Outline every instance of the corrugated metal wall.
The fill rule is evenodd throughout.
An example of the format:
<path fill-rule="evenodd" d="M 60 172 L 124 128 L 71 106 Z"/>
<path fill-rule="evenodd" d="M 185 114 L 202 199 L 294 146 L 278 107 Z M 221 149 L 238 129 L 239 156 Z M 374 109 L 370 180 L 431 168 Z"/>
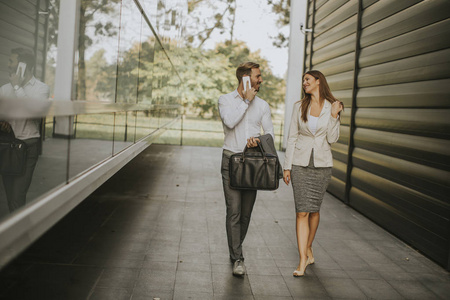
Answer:
<path fill-rule="evenodd" d="M 47 35 L 47 14 L 48 0 L 0 0 L 0 86 L 9 82 L 9 76 L 7 67 L 11 49 L 18 48 L 25 48 L 33 51 L 36 56 L 36 61 L 35 76 L 44 81 L 45 73 L 46 43 Z"/>
<path fill-rule="evenodd" d="M 379 0 L 310 0 L 308 4 L 307 27 L 313 29 L 313 34 L 307 33 L 305 47 L 305 70 L 316 69 L 324 72 L 335 96 L 346 104 L 342 121 L 340 141 L 333 146 L 334 163 L 333 178 L 329 188 L 330 192 L 445 267 L 449 269 L 450 247 L 450 42 L 450 1 L 446 0 Z"/>

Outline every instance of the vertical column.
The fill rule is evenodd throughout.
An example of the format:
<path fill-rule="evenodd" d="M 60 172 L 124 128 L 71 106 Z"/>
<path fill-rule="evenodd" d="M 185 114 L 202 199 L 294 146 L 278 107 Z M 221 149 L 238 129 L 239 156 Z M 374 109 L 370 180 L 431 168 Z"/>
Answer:
<path fill-rule="evenodd" d="M 362 0 L 358 0 L 358 9 L 357 14 L 356 33 L 355 48 L 354 65 L 353 80 L 352 97 L 352 101 L 350 121 L 350 131 L 348 147 L 348 155 L 346 176 L 345 191 L 345 197 L 344 202 L 349 203 L 350 199 L 350 190 L 352 186 L 351 181 L 351 174 L 353 166 L 352 156 L 354 149 L 354 142 L 355 122 L 355 118 L 357 107 L 358 78 L 359 70 L 360 43 L 361 30 L 362 6 Z"/>
<path fill-rule="evenodd" d="M 290 20 L 290 29 L 288 61 L 288 69 L 286 86 L 284 127 L 283 144 L 283 149 L 285 149 L 286 145 L 289 127 L 293 106 L 296 101 L 300 100 L 301 94 L 301 88 L 304 52 L 304 38 L 299 29 L 301 23 L 305 24 L 305 19 L 307 11 L 307 0 L 301 0 L 297 1 L 291 1 Z"/>
<path fill-rule="evenodd" d="M 312 31 L 311 34 L 310 49 L 309 66 L 309 70 L 312 70 L 313 68 L 312 60 L 313 56 L 313 50 L 314 38 L 315 22 L 316 4 L 316 0 L 313 0 L 313 8 L 311 17 L 312 19 L 311 27 Z"/>
<path fill-rule="evenodd" d="M 61 0 L 60 7 L 58 29 L 57 58 L 57 63 L 55 73 L 55 90 L 54 88 L 55 101 L 71 101 L 72 95 L 73 79 L 75 60 L 75 54 L 77 47 L 79 18 L 80 4 L 80 0 Z M 55 117 L 54 135 L 66 137 L 73 135 L 73 117 Z"/>

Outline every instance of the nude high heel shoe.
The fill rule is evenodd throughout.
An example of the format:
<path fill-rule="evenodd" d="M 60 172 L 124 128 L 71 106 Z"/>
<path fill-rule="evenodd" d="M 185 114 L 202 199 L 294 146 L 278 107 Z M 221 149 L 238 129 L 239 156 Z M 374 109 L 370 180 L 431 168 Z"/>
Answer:
<path fill-rule="evenodd" d="M 299 270 L 295 270 L 293 273 L 293 276 L 296 277 L 301 277 L 305 275 L 307 266 L 309 265 L 309 259 L 308 257 L 305 265 L 305 269 L 304 267 L 303 271 Z"/>

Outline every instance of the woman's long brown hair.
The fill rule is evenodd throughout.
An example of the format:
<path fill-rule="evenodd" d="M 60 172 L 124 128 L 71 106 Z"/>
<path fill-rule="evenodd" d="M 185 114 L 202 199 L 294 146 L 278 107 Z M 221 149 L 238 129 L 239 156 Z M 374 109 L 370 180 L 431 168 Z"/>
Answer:
<path fill-rule="evenodd" d="M 319 93 L 320 101 L 326 100 L 332 103 L 339 100 L 335 98 L 332 94 L 326 79 L 324 75 L 320 71 L 316 70 L 310 70 L 303 75 L 302 80 L 308 74 L 312 76 L 320 81 L 319 86 Z M 311 102 L 311 94 L 307 94 L 304 90 L 305 96 L 301 101 L 301 119 L 305 122 L 307 122 L 308 107 L 310 106 Z M 341 102 L 342 108 L 344 103 Z M 339 114 L 340 117 L 340 111 Z"/>

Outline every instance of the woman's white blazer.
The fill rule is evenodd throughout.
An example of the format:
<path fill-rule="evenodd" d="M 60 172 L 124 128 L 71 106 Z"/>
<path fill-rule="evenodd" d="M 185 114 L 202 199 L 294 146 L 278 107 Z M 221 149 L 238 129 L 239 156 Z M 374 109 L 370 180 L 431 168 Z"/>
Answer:
<path fill-rule="evenodd" d="M 301 120 L 301 109 L 300 111 L 301 100 L 294 104 L 285 153 L 284 169 L 290 170 L 293 165 L 308 166 L 312 149 L 314 149 L 314 167 L 333 167 L 333 159 L 330 145 L 338 141 L 339 137 L 340 119 L 331 117 L 331 109 L 332 105 L 326 99 L 318 120 L 316 133 L 314 134 L 310 131 L 309 124 Z M 308 108 L 308 114 L 309 116 L 311 107 Z"/>

